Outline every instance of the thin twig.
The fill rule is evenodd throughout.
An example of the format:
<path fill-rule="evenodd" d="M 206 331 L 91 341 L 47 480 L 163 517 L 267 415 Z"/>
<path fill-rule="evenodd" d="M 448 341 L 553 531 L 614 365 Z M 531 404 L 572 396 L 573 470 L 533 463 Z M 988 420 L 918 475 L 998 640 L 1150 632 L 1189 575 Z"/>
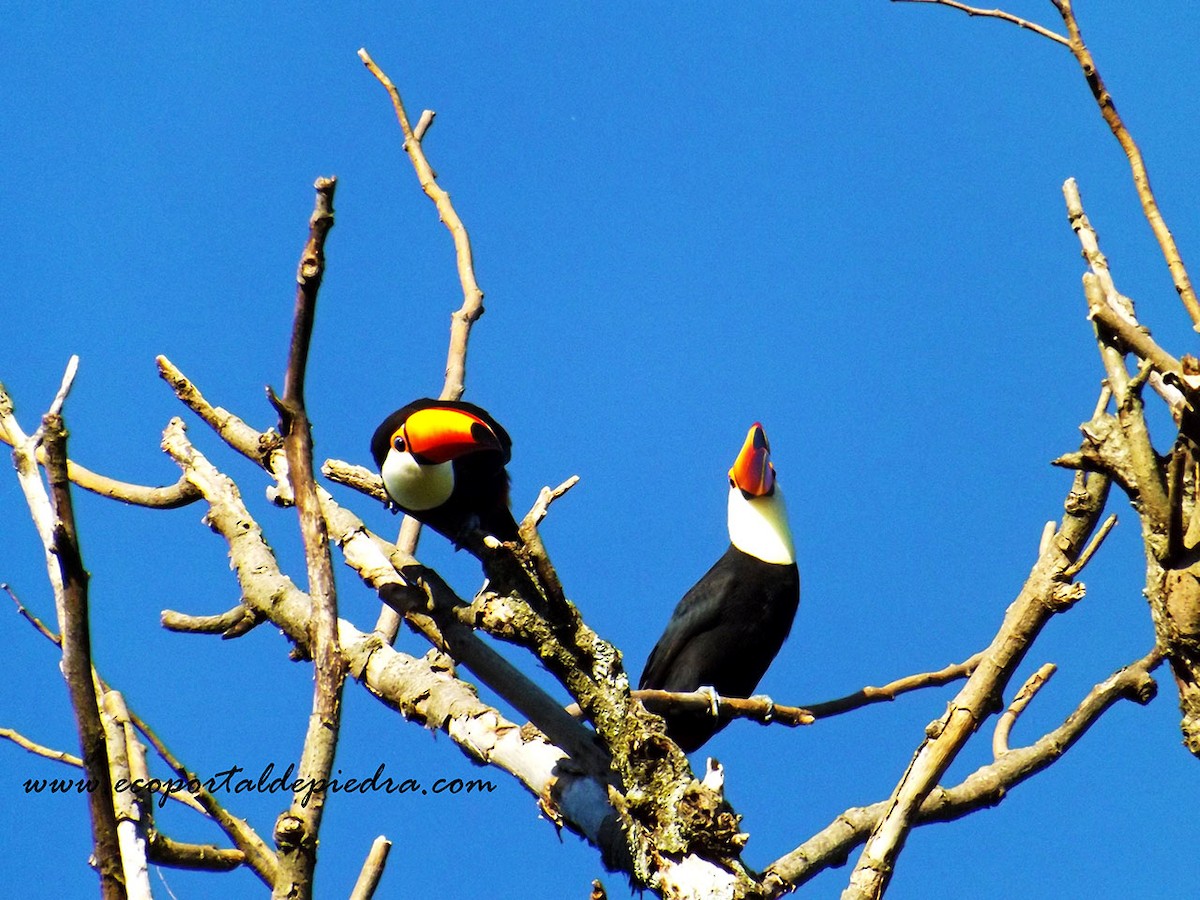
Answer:
<path fill-rule="evenodd" d="M 203 616 L 192 615 L 170 610 L 163 610 L 160 614 L 161 625 L 168 630 L 183 633 L 220 634 L 227 639 L 239 637 L 249 632 L 261 622 L 262 618 L 245 606 L 240 604 L 222 614 Z"/>
<path fill-rule="evenodd" d="M 58 750 L 36 743 L 15 730 L 7 727 L 0 727 L 0 737 L 8 740 L 28 751 L 37 755 L 78 768 L 83 769 L 83 763 L 80 758 L 64 751 Z"/>
<path fill-rule="evenodd" d="M 1019 690 L 1005 711 L 999 718 L 993 733 L 993 756 L 997 759 L 1009 751 L 1009 738 L 1011 730 L 1017 719 L 1043 686 L 1047 683 L 1057 670 L 1055 663 L 1045 663 L 1029 677 Z"/>
<path fill-rule="evenodd" d="M 958 663 L 951 664 L 937 671 L 906 676 L 879 687 L 867 686 L 852 694 L 833 700 L 804 706 L 816 719 L 828 718 L 875 703 L 890 701 L 905 693 L 927 687 L 941 686 L 970 676 L 975 672 L 984 656 L 984 650 Z"/>
<path fill-rule="evenodd" d="M 130 709 L 130 720 L 179 779 L 191 788 L 195 786 L 194 799 L 200 806 L 224 831 L 243 854 L 245 861 L 269 889 L 276 882 L 277 860 L 274 853 L 246 821 L 230 814 L 207 788 L 201 780 L 179 760 L 152 728 Z"/>
<path fill-rule="evenodd" d="M 897 2 L 927 3 L 944 6 L 959 10 L 973 17 L 987 17 L 999 19 L 1029 30 L 1064 46 L 1070 46 L 1069 41 L 1062 36 L 1037 24 L 1011 14 L 999 9 L 986 10 L 968 6 L 951 0 L 892 0 Z"/>
<path fill-rule="evenodd" d="M 385 836 L 380 835 L 373 842 L 367 858 L 351 893 L 349 900 L 372 900 L 382 876 L 392 844 Z"/>
<path fill-rule="evenodd" d="M 545 518 L 552 503 L 564 495 L 579 482 L 579 475 L 573 475 L 555 488 L 543 487 L 536 502 L 519 526 L 522 533 L 530 529 L 536 529 Z"/>
<path fill-rule="evenodd" d="M 778 724 L 788 727 L 804 726 L 880 702 L 889 702 L 906 693 L 929 687 L 938 687 L 970 676 L 984 656 L 981 652 L 961 662 L 949 665 L 940 670 L 906 676 L 879 687 L 868 686 L 841 698 L 810 705 L 790 706 L 777 704 L 765 697 L 738 698 L 716 695 L 717 718 L 722 721 L 745 718 L 763 724 Z M 707 692 L 675 692 L 643 689 L 630 692 L 633 698 L 644 703 L 649 710 L 656 713 L 682 711 L 711 712 L 714 698 Z M 573 715 L 579 715 L 578 705 L 566 708 Z"/>
<path fill-rule="evenodd" d="M 1080 66 L 1105 121 L 1121 146 L 1129 162 L 1132 178 L 1145 216 L 1158 242 L 1180 298 L 1196 330 L 1200 330 L 1200 305 L 1177 246 L 1158 206 L 1141 152 L 1117 111 L 1111 95 L 1104 84 L 1092 55 L 1084 43 L 1070 0 L 1052 0 L 1067 28 L 1069 41 L 1068 45 Z"/>
<path fill-rule="evenodd" d="M 1115 513 L 1108 517 L 1087 546 L 1075 561 L 1063 571 L 1063 579 L 1072 579 L 1082 571 L 1116 524 L 1119 519 Z"/>
<path fill-rule="evenodd" d="M 446 381 L 440 399 L 460 399 L 465 387 L 465 361 L 471 325 L 484 313 L 483 294 L 475 278 L 470 238 L 447 193 L 437 184 L 436 176 L 425 155 L 420 138 L 410 126 L 403 102 L 395 85 L 373 60 L 365 49 L 359 49 L 358 56 L 388 92 L 405 139 L 404 148 L 412 163 L 423 191 L 434 203 L 441 219 L 453 237 L 456 252 L 457 264 L 464 300 L 462 307 L 453 314 L 450 344 L 447 360 Z"/>
<path fill-rule="evenodd" d="M 0 588 L 7 592 L 17 607 L 17 612 L 45 637 L 57 646 L 61 646 L 61 638 L 46 626 L 39 618 L 34 615 L 24 606 L 8 584 L 2 583 Z"/>

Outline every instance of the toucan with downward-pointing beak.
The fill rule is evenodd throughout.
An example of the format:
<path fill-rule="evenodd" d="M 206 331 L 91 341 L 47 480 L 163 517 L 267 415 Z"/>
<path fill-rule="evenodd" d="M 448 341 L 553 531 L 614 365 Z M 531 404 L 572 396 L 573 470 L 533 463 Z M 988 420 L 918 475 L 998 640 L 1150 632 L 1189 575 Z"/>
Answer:
<path fill-rule="evenodd" d="M 377 428 L 371 442 L 371 453 L 379 468 L 384 488 L 394 506 L 444 535 L 459 547 L 470 532 L 476 529 L 504 541 L 518 541 L 517 526 L 509 508 L 509 477 L 505 467 L 511 456 L 511 439 L 505 430 L 481 407 L 462 401 L 419 399 L 390 414 Z"/>
<path fill-rule="evenodd" d="M 647 662 L 639 687 L 685 693 L 710 686 L 718 695 L 743 698 L 751 695 L 788 636 L 799 603 L 800 581 L 786 509 L 771 460 L 768 441 L 761 424 L 754 423 L 729 473 L 728 524 L 731 545 L 715 564 L 681 599 Z M 708 712 L 670 712 L 664 715 L 669 736 L 687 753 L 696 750 L 725 725 Z"/>

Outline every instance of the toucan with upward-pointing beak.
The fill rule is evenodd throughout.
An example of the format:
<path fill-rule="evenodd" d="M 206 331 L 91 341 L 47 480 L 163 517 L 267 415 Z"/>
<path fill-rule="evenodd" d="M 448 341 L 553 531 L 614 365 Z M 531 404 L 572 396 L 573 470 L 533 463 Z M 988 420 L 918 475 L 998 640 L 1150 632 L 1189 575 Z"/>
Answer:
<path fill-rule="evenodd" d="M 385 491 L 396 507 L 449 538 L 458 547 L 475 528 L 502 541 L 518 541 L 517 526 L 509 508 L 509 478 L 505 467 L 511 456 L 511 440 L 507 432 L 481 407 L 462 401 L 419 399 L 390 414 L 377 428 L 371 442 L 371 453 L 379 469 Z"/>
<path fill-rule="evenodd" d="M 714 565 L 681 599 L 647 662 L 639 687 L 686 693 L 710 686 L 718 695 L 741 698 L 750 697 L 789 634 L 799 602 L 800 582 L 786 509 L 771 460 L 768 441 L 761 424 L 754 423 L 729 473 L 728 524 L 731 545 Z M 725 725 L 708 712 L 672 712 L 664 715 L 669 736 L 687 753 L 696 750 Z"/>

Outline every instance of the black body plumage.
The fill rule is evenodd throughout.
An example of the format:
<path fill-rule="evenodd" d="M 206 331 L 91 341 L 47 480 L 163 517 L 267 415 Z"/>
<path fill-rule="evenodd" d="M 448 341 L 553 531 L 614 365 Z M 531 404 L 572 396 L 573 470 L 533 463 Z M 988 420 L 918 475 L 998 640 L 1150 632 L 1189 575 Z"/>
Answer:
<path fill-rule="evenodd" d="M 640 681 L 640 688 L 687 692 L 711 685 L 721 696 L 750 697 L 789 634 L 799 603 L 799 572 L 796 564 L 767 563 L 732 546 L 679 602 L 649 658 Z M 675 712 L 664 714 L 670 736 L 686 753 L 696 750 L 726 725 L 708 713 Z"/>

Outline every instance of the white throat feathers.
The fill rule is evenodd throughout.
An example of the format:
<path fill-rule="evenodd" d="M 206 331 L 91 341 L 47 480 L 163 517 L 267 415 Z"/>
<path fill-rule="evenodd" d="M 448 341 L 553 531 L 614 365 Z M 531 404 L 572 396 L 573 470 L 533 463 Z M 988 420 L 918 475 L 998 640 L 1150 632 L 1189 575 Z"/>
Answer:
<path fill-rule="evenodd" d="M 454 476 L 451 461 L 430 465 L 419 465 L 410 452 L 401 452 L 392 447 L 385 458 L 380 472 L 387 492 L 398 505 L 406 509 L 420 511 L 431 509 L 439 506 L 447 501 L 454 489 Z"/>
<path fill-rule="evenodd" d="M 728 502 L 728 526 L 731 543 L 741 551 L 765 562 L 777 564 L 791 564 L 795 562 L 794 544 L 787 518 L 786 504 L 777 484 L 771 495 L 747 499 L 740 489 L 731 486 Z"/>

